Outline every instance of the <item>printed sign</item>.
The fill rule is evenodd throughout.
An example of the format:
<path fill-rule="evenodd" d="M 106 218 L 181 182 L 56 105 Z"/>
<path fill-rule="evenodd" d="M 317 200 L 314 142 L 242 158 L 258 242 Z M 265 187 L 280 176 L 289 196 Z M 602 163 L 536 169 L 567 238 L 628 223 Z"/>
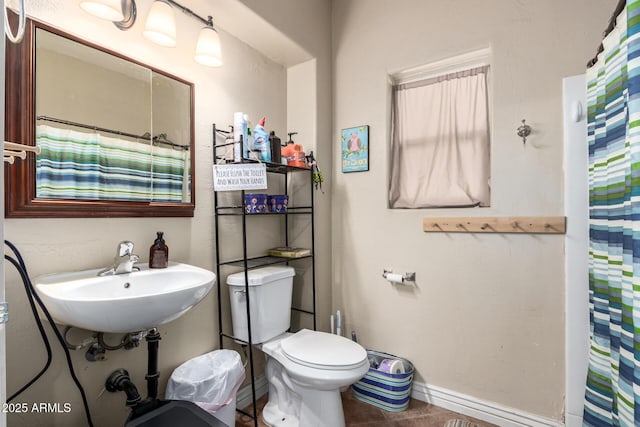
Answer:
<path fill-rule="evenodd" d="M 351 128 L 343 129 L 341 135 L 342 158 L 342 172 L 348 172 L 369 171 L 369 126 L 365 125 Z"/>
<path fill-rule="evenodd" d="M 213 183 L 214 191 L 227 191 L 246 190 L 267 189 L 266 165 L 262 163 L 246 163 L 244 164 L 222 164 L 213 166 Z"/>

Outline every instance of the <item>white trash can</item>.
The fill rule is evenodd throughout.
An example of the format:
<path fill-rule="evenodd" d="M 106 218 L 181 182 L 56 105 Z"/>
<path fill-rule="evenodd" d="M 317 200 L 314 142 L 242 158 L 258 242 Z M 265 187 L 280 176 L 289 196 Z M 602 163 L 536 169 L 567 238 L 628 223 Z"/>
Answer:
<path fill-rule="evenodd" d="M 186 361 L 175 369 L 168 382 L 164 398 L 171 400 L 185 400 L 193 402 L 229 426 L 235 426 L 236 399 L 237 392 L 245 377 L 245 371 L 239 354 L 235 351 L 223 349 L 213 351 Z"/>

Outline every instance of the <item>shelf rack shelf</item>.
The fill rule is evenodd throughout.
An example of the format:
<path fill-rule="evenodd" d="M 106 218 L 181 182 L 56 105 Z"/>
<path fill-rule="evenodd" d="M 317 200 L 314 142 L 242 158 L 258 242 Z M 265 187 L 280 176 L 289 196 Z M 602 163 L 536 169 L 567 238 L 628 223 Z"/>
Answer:
<path fill-rule="evenodd" d="M 310 214 L 313 208 L 311 206 L 287 207 L 287 213 L 269 213 L 247 214 L 240 211 L 245 207 L 243 206 L 221 206 L 215 209 L 217 210 L 217 215 L 222 216 L 244 216 L 242 215 L 251 216 L 274 216 L 272 215 L 281 216 L 287 215 L 306 214 Z M 241 212 L 224 212 L 224 210 L 238 210 Z"/>
<path fill-rule="evenodd" d="M 246 258 L 246 265 L 248 269 L 252 269 L 261 267 L 271 265 L 295 261 L 296 260 L 307 259 L 313 257 L 310 255 L 295 258 L 291 258 L 270 256 L 262 256 L 250 258 Z M 245 259 L 238 259 L 233 261 L 221 262 L 220 264 L 221 266 L 226 265 L 244 268 L 245 264 Z"/>
<path fill-rule="evenodd" d="M 251 330 L 250 302 L 249 297 L 248 272 L 253 269 L 270 265 L 303 262 L 310 263 L 312 293 L 311 310 L 295 307 L 290 310 L 312 316 L 313 330 L 317 330 L 316 307 L 315 259 L 314 243 L 315 239 L 314 198 L 313 172 L 309 169 L 272 163 L 266 163 L 267 175 L 279 175 L 284 181 L 284 187 L 287 192 L 290 174 L 309 174 L 310 201 L 308 205 L 289 206 L 285 213 L 263 213 L 255 214 L 247 213 L 242 204 L 221 204 L 218 193 L 214 192 L 215 243 L 216 249 L 216 272 L 218 280 L 217 293 L 219 337 L 219 348 L 224 348 L 225 340 L 231 340 L 246 346 L 252 395 L 253 409 L 251 414 L 240 408 L 236 410 L 241 413 L 253 418 L 255 427 L 259 426 L 256 401 L 254 358 L 254 353 Z M 309 216 L 311 224 L 310 231 L 311 251 L 310 255 L 293 258 L 280 257 L 264 255 L 256 256 L 249 256 L 248 251 L 247 226 L 249 221 L 258 221 L 262 218 L 278 216 L 284 220 L 284 245 L 289 246 L 290 240 L 289 236 L 290 218 L 302 215 Z M 222 277 L 221 272 L 223 268 L 245 271 L 245 288 L 247 315 L 248 340 L 242 340 L 230 334 L 224 332 L 224 326 L 222 312 Z M 220 237 L 221 228 L 220 221 L 226 216 L 230 222 L 233 216 L 242 221 L 242 236 L 238 236 L 242 241 L 242 257 L 228 260 L 221 259 L 222 245 Z M 224 137 L 228 136 L 229 132 L 217 129 L 213 123 L 213 158 L 215 163 L 225 162 L 224 157 L 219 155 L 217 150 L 224 150 L 231 142 L 217 143 L 217 136 Z M 257 163 L 257 160 L 243 159 L 241 163 Z M 239 190 L 240 200 L 244 200 L 245 190 Z"/>

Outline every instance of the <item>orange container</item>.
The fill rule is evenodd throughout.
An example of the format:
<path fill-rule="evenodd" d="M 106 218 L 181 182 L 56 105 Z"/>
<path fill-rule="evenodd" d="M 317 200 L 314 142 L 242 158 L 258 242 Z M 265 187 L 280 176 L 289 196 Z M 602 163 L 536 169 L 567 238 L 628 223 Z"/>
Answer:
<path fill-rule="evenodd" d="M 282 158 L 287 160 L 287 165 L 297 167 L 306 168 L 306 162 L 305 153 L 302 148 L 302 145 L 290 143 L 281 149 Z"/>
<path fill-rule="evenodd" d="M 290 143 L 281 148 L 281 156 L 282 160 L 286 160 L 287 165 L 291 159 L 292 162 L 294 159 L 294 145 L 296 144 Z"/>
<path fill-rule="evenodd" d="M 294 143 L 292 136 L 297 134 L 297 132 L 289 132 L 289 139 L 286 146 L 282 148 L 281 152 L 281 156 L 283 160 L 285 159 L 288 166 L 298 167 L 303 168 L 307 168 L 305 153 L 303 150 L 302 145 Z"/>

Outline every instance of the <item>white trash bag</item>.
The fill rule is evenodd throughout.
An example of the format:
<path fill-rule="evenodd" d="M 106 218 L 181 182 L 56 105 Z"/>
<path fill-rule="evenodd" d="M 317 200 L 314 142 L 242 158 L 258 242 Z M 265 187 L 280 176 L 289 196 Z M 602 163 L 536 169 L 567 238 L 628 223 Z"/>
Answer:
<path fill-rule="evenodd" d="M 245 371 L 237 351 L 223 349 L 213 351 L 186 361 L 175 369 L 168 382 L 165 394 L 166 399 L 173 400 L 185 400 L 193 402 L 210 412 L 214 412 L 235 401 L 236 394 L 245 377 Z"/>

